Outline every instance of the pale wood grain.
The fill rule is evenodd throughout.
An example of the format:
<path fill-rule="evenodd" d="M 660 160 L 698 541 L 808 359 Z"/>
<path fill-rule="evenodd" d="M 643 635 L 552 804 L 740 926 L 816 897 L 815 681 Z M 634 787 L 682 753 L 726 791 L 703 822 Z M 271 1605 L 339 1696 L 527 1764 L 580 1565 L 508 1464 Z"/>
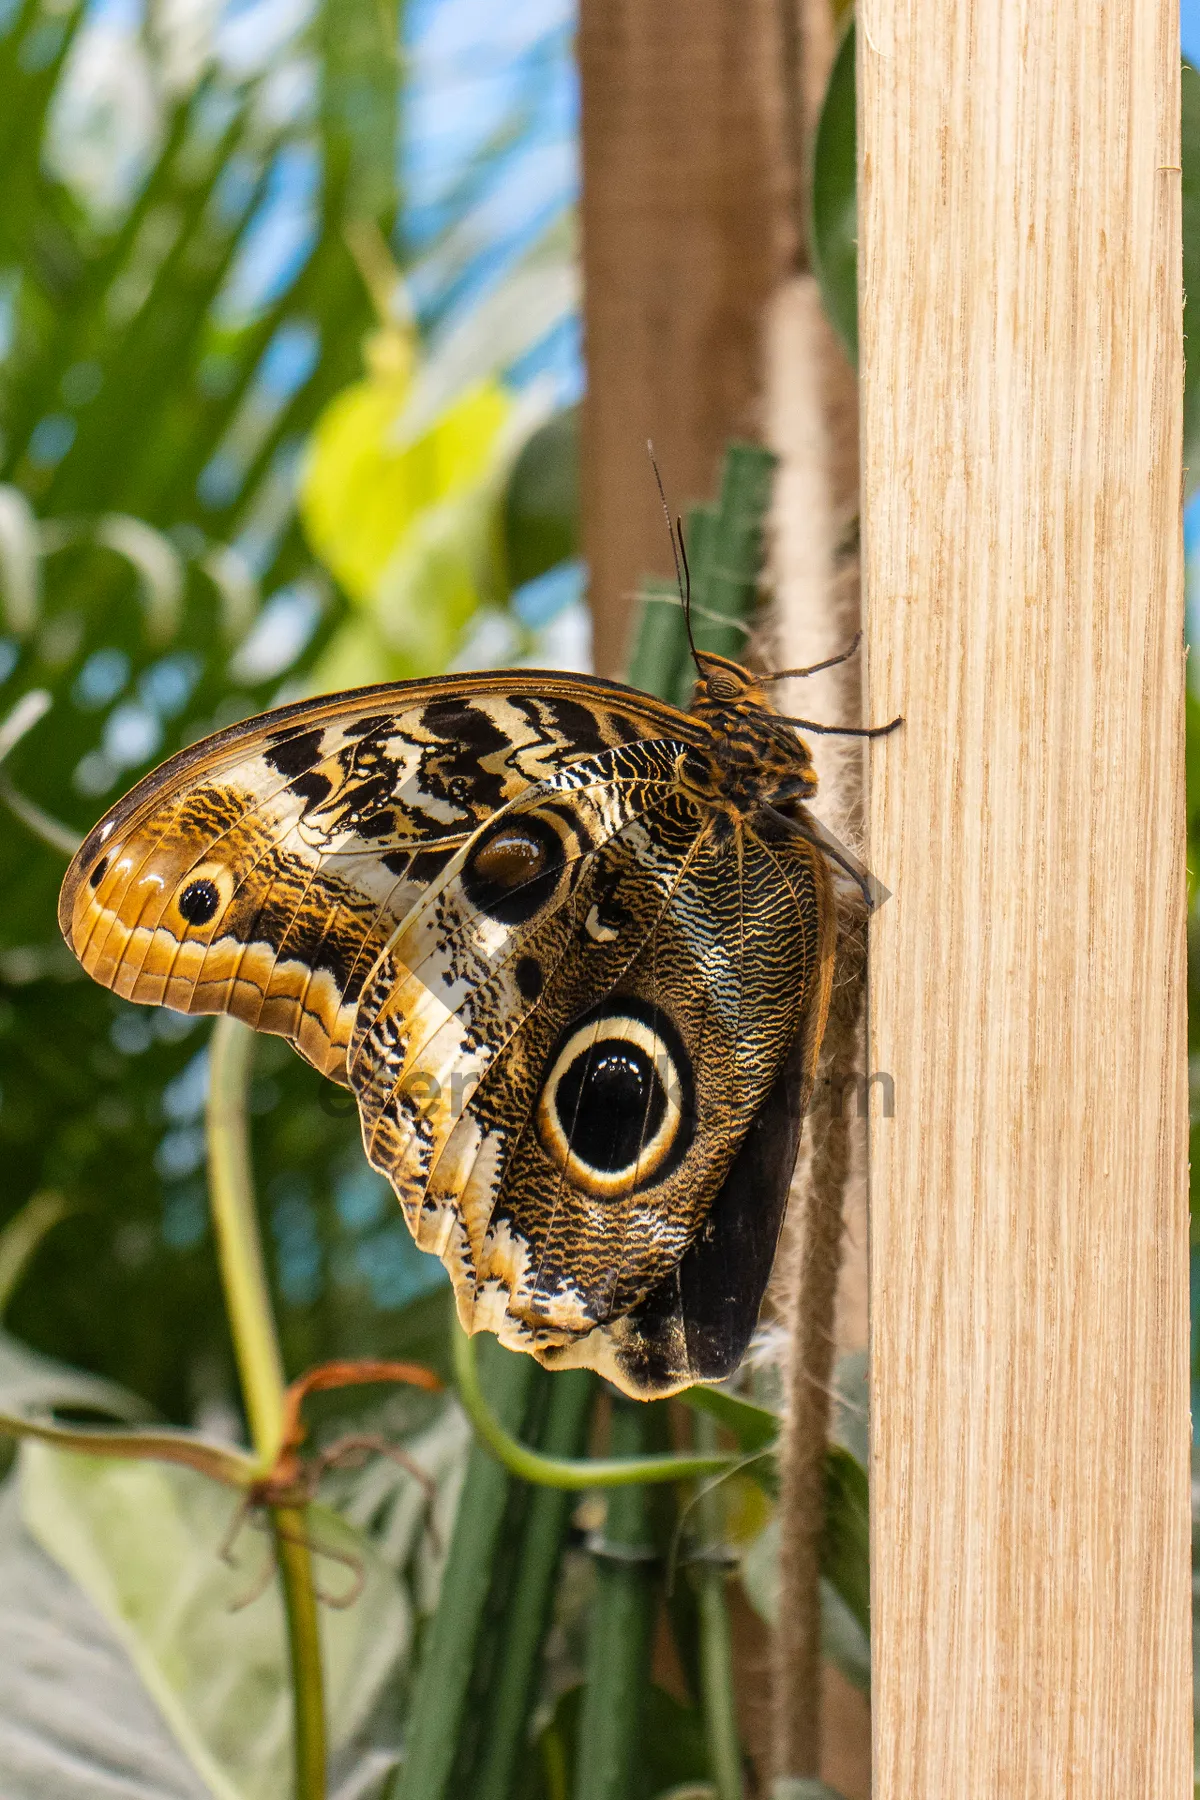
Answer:
<path fill-rule="evenodd" d="M 895 1120 L 871 1123 L 873 1630 L 875 1800 L 996 1800 L 997 1795 L 1179 1800 L 1191 1791 L 1188 1469 L 1182 586 L 1179 517 L 1181 385 L 1177 7 L 1174 1 L 866 0 L 859 13 L 863 497 L 871 710 L 905 712 L 905 730 L 871 751 L 871 866 L 895 892 L 872 926 L 871 1057 L 895 1075 Z"/>

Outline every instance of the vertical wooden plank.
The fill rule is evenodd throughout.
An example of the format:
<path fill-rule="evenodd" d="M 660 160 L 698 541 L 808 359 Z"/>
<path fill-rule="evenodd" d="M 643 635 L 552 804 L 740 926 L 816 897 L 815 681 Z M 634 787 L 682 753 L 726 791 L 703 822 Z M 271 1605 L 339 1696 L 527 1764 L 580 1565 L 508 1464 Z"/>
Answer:
<path fill-rule="evenodd" d="M 874 1791 L 878 1800 L 997 1800 L 997 1796 L 1178 1800 L 1191 1793 L 1187 1354 L 1182 583 L 1180 529 L 1181 311 L 1177 1 L 864 0 L 859 10 L 861 339 L 865 564 L 871 714 L 905 713 L 905 729 L 871 749 L 871 866 L 895 893 L 872 927 L 871 1064 L 895 1076 L 895 1119 L 872 1121 Z"/>
<path fill-rule="evenodd" d="M 581 451 L 584 548 L 589 567 L 597 670 L 612 676 L 625 668 L 630 605 L 641 578 L 652 571 L 673 579 L 671 554 L 644 447 L 653 438 L 673 502 L 680 509 L 713 493 L 726 439 L 758 435 L 763 312 L 787 257 L 786 199 L 771 0 L 581 0 L 579 42 L 582 95 L 582 255 L 588 391 L 584 405 Z"/>

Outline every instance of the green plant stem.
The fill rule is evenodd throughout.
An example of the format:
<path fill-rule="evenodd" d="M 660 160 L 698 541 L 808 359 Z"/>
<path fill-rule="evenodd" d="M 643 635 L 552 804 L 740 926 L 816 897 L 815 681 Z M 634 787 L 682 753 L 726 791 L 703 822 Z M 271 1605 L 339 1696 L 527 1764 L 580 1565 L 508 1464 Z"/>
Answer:
<path fill-rule="evenodd" d="M 295 1785 L 298 1800 L 323 1800 L 326 1790 L 326 1754 L 323 1679 L 317 1601 L 313 1579 L 311 1551 L 306 1533 L 306 1509 L 276 1507 L 270 1512 L 285 1607 L 293 1688 Z"/>
<path fill-rule="evenodd" d="M 706 1740 L 717 1800 L 743 1800 L 742 1758 L 736 1717 L 732 1642 L 726 1592 L 726 1571 L 720 1566 L 701 1567 L 697 1575 L 702 1699 Z"/>
<path fill-rule="evenodd" d="M 28 1264 L 46 1236 L 61 1221 L 76 1209 L 61 1195 L 51 1190 L 41 1190 L 33 1195 L 0 1233 L 0 1321 Z"/>
<path fill-rule="evenodd" d="M 718 1489 L 702 1497 L 697 1508 L 706 1551 L 710 1558 L 697 1563 L 694 1574 L 698 1600 L 701 1702 L 712 1777 L 718 1800 L 744 1800 L 741 1748 L 737 1723 L 732 1646 L 726 1589 L 727 1571 L 722 1560 L 725 1519 L 724 1497 Z M 716 1447 L 718 1426 L 714 1418 L 699 1412 L 693 1420 L 694 1440 L 698 1448 L 712 1449 Z"/>
<path fill-rule="evenodd" d="M 247 1099 L 254 1039 L 249 1028 L 230 1017 L 221 1017 L 213 1031 L 210 1048 L 210 1081 L 206 1124 L 211 1208 L 223 1289 L 251 1437 L 265 1473 L 274 1464 L 283 1440 L 285 1377 L 275 1329 L 257 1221 L 250 1154 Z"/>
<path fill-rule="evenodd" d="M 537 1485 L 573 1490 L 612 1488 L 694 1479 L 718 1474 L 746 1460 L 739 1456 L 722 1452 L 700 1455 L 644 1455 L 591 1459 L 576 1459 L 545 1455 L 528 1447 L 512 1436 L 491 1411 L 480 1386 L 474 1340 L 458 1329 L 453 1332 L 454 1365 L 459 1399 L 476 1432 L 493 1456 L 515 1475 Z"/>
<path fill-rule="evenodd" d="M 252 1441 L 263 1473 L 272 1468 L 281 1447 L 284 1423 L 285 1377 L 267 1283 L 254 1195 L 247 1105 L 254 1034 L 236 1019 L 219 1018 L 211 1039 L 207 1131 L 210 1201 L 225 1301 Z M 270 1511 L 286 1614 L 294 1713 L 295 1800 L 326 1800 L 325 1717 L 319 1627 L 304 1508 L 279 1508 Z"/>

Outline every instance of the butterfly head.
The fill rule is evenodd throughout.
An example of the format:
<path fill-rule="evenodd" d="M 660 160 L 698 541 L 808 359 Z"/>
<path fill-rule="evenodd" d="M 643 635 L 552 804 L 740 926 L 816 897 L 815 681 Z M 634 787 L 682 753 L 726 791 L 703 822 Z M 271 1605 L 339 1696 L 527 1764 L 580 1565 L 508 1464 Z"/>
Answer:
<path fill-rule="evenodd" d="M 805 799 L 816 791 L 817 781 L 807 744 L 773 709 L 764 684 L 742 666 L 727 658 L 701 651 L 697 653 L 698 680 L 691 710 L 711 727 L 716 737 L 718 759 L 728 774 L 724 787 L 744 773 L 758 797 L 769 798 L 772 803 L 786 799 Z"/>

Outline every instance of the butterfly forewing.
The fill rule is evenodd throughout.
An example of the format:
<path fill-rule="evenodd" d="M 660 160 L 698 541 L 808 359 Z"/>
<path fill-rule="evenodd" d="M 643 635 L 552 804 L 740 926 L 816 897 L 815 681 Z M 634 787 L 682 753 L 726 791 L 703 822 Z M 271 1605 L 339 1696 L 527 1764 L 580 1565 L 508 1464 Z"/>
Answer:
<path fill-rule="evenodd" d="M 284 1035 L 323 1073 L 345 1081 L 345 1054 L 363 982 L 391 933 L 447 859 L 492 812 L 569 759 L 646 733 L 647 725 L 597 683 L 595 704 L 585 707 L 561 678 L 529 676 L 530 688 L 463 677 L 460 693 L 436 682 L 372 689 L 254 719 L 177 756 L 133 790 L 89 836 L 68 873 L 59 910 L 63 932 L 93 978 L 129 999 L 194 1012 L 229 1012 L 257 1028 Z"/>

